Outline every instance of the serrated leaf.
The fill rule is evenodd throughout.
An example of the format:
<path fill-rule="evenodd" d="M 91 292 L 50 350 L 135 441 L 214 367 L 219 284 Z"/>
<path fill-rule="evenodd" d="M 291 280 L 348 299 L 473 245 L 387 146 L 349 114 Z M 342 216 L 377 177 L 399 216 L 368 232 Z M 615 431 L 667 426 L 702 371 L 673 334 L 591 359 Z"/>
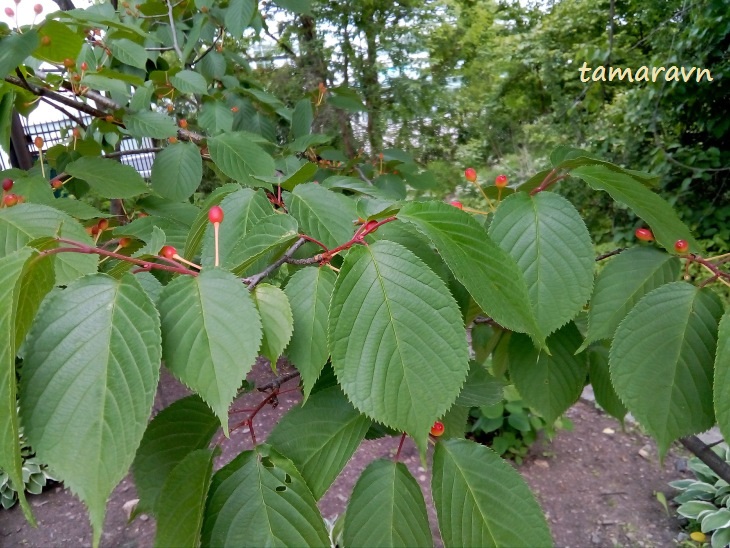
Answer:
<path fill-rule="evenodd" d="M 293 333 L 286 352 L 288 358 L 300 372 L 303 388 L 303 399 L 306 401 L 329 356 L 327 341 L 328 310 L 336 278 L 335 274 L 330 268 L 305 267 L 293 275 L 289 280 L 284 290 L 290 301 L 293 319 Z"/>
<path fill-rule="evenodd" d="M 571 174 L 583 179 L 592 189 L 605 191 L 616 201 L 626 205 L 638 216 L 649 225 L 657 242 L 668 250 L 674 250 L 674 245 L 677 240 L 682 239 L 686 240 L 690 246 L 690 251 L 698 251 L 699 247 L 690 230 L 680 219 L 672 206 L 657 194 L 653 192 L 636 179 L 627 174 L 614 171 L 602 165 L 593 165 L 572 169 Z"/>
<path fill-rule="evenodd" d="M 25 433 L 41 461 L 47 463 L 89 508 L 94 544 L 98 546 L 103 526 L 106 502 L 112 491 L 127 473 L 144 432 L 153 404 L 159 376 L 161 340 L 159 318 L 153 303 L 133 276 L 127 274 L 119 281 L 100 273 L 82 278 L 54 295 L 48 300 L 30 333 L 21 382 L 20 399 Z"/>
<path fill-rule="evenodd" d="M 8 475 L 14 486 L 23 486 L 22 468 L 23 460 L 20 454 L 15 362 L 17 351 L 25 336 L 45 294 L 52 289 L 54 279 L 51 260 L 37 260 L 37 252 L 26 247 L 0 258 L 0 298 L 5 305 L 0 311 L 0 416 L 4 417 L 0 424 L 0 469 Z M 15 488 L 26 519 L 35 526 L 36 522 L 26 498 L 24 490 Z"/>
<path fill-rule="evenodd" d="M 355 225 L 352 223 L 358 219 L 354 202 L 343 196 L 323 188 L 313 183 L 305 183 L 297 186 L 290 196 L 288 206 L 289 212 L 298 222 L 302 232 L 318 240 L 329 248 L 333 248 L 348 241 L 355 232 Z"/>
<path fill-rule="evenodd" d="M 182 70 L 169 78 L 170 83 L 172 86 L 183 94 L 195 94 L 206 95 L 207 93 L 208 84 L 204 77 L 197 72 L 190 70 Z"/>
<path fill-rule="evenodd" d="M 173 118 L 160 112 L 155 112 L 148 110 L 143 110 L 138 112 L 124 115 L 122 119 L 128 134 L 139 139 L 147 138 L 162 139 L 166 139 L 177 135 L 177 126 Z"/>
<path fill-rule="evenodd" d="M 84 39 L 80 28 L 75 28 L 52 19 L 46 19 L 38 30 L 38 35 L 41 40 L 41 45 L 33 52 L 33 56 L 42 60 L 57 64 L 62 64 L 65 59 L 69 58 L 75 60 L 79 54 L 84 43 Z M 49 43 L 44 44 L 42 39 L 46 37 L 50 39 Z"/>
<path fill-rule="evenodd" d="M 398 214 L 398 218 L 413 225 L 431 240 L 458 281 L 463 284 L 483 311 L 501 325 L 509 329 L 530 334 L 540 343 L 544 343 L 544 337 L 537 324 L 531 305 L 526 283 L 515 261 L 505 252 L 490 240 L 485 230 L 467 213 L 441 202 L 408 203 Z"/>
<path fill-rule="evenodd" d="M 241 183 L 256 187 L 256 180 L 251 176 L 271 176 L 274 172 L 275 167 L 273 159 L 259 146 L 241 132 L 233 132 L 209 138 L 208 145 L 211 157 L 215 164 L 224 174 Z"/>
<path fill-rule="evenodd" d="M 333 136 L 322 134 L 308 134 L 306 135 L 302 135 L 286 145 L 287 149 L 293 152 L 297 152 L 301 153 L 305 151 L 309 148 L 329 143 L 333 140 Z"/>
<path fill-rule="evenodd" d="M 190 228 L 185 244 L 185 250 L 183 257 L 190 260 L 199 252 L 206 231 L 210 225 L 208 217 L 208 213 L 210 208 L 221 203 L 224 198 L 230 194 L 242 190 L 238 184 L 231 183 L 217 188 L 212 192 L 208 196 L 203 203 L 200 211 Z M 226 235 L 228 231 L 223 231 L 222 236 Z M 230 216 L 230 213 L 225 216 Z"/>
<path fill-rule="evenodd" d="M 520 475 L 491 449 L 467 440 L 454 439 L 436 443 L 433 462 L 432 491 L 442 537 L 445 547 L 479 546 L 484 547 L 513 546 L 552 546 L 552 539 L 543 513 L 529 488 Z"/>
<path fill-rule="evenodd" d="M 715 423 L 712 401 L 712 380 L 718 325 L 723 309 L 718 297 L 709 289 L 698 289 L 686 282 L 674 282 L 662 286 L 644 296 L 628 314 L 616 330 L 609 357 L 611 379 L 618 395 L 629 410 L 657 441 L 660 455 L 664 455 L 672 441 L 679 437 L 707 430 Z"/>
<path fill-rule="evenodd" d="M 233 115 L 229 108 L 224 104 L 217 101 L 205 103 L 202 107 L 198 119 L 198 123 L 212 135 L 219 133 L 231 132 L 233 127 Z"/>
<path fill-rule="evenodd" d="M 249 230 L 244 240 L 240 240 L 228 255 L 226 264 L 230 265 L 233 273 L 239 275 L 248 275 L 256 273 L 266 267 L 283 254 L 286 250 L 298 237 L 297 224 L 293 217 L 285 215 L 272 215 L 263 219 Z"/>
<path fill-rule="evenodd" d="M 206 448 L 219 427 L 219 420 L 213 413 L 208 405 L 196 394 L 179 400 L 164 409 L 151 421 L 144 434 L 132 467 L 136 487 L 139 498 L 138 512 L 155 512 L 158 498 L 171 471 L 191 452 Z"/>
<path fill-rule="evenodd" d="M 347 255 L 336 283 L 330 307 L 329 324 L 329 343 L 333 366 L 343 390 L 354 405 L 376 421 L 408 433 L 414 439 L 421 450 L 425 451 L 430 427 L 455 401 L 468 372 L 468 355 L 464 328 L 458 306 L 441 279 L 407 249 L 393 242 L 379 241 L 371 245 L 352 248 Z"/>
<path fill-rule="evenodd" d="M 294 139 L 310 134 L 312 123 L 314 118 L 311 100 L 307 98 L 297 102 L 293 111 L 291 127 Z"/>
<path fill-rule="evenodd" d="M 147 53 L 144 47 L 126 38 L 118 38 L 109 41 L 109 46 L 114 57 L 124 64 L 141 69 L 145 69 L 148 57 Z"/>
<path fill-rule="evenodd" d="M 266 445 L 259 445 L 252 451 L 243 452 L 214 475 L 207 502 L 202 533 L 202 544 L 208 546 L 231 546 L 257 548 L 263 546 L 329 546 L 329 536 L 314 499 L 303 478 L 291 462 Z"/>
<path fill-rule="evenodd" d="M 311 0 L 275 0 L 276 4 L 283 8 L 293 12 L 298 13 L 305 15 L 311 14 Z"/>
<path fill-rule="evenodd" d="M 109 159 L 86 156 L 67 164 L 65 170 L 68 174 L 87 182 L 96 193 L 105 198 L 131 198 L 150 191 L 138 172 L 131 166 Z"/>
<path fill-rule="evenodd" d="M 224 219 L 219 237 L 219 251 L 221 264 L 230 266 L 236 263 L 228 258 L 235 248 L 244 246 L 249 232 L 263 220 L 273 215 L 274 211 L 262 190 L 256 191 L 249 189 L 242 189 L 238 187 L 236 191 L 225 196 L 219 203 L 224 212 Z M 212 203 L 206 203 L 200 216 L 204 220 L 205 231 L 202 240 L 201 260 L 203 264 L 213 265 L 215 253 L 213 227 L 208 220 L 207 213 Z"/>
<path fill-rule="evenodd" d="M 636 247 L 625 251 L 610 261 L 597 278 L 588 317 L 589 326 L 584 347 L 596 340 L 612 338 L 620 322 L 639 300 L 650 291 L 666 283 L 676 280 L 681 265 L 677 258 L 652 248 L 644 247 Z"/>
<path fill-rule="evenodd" d="M 590 236 L 580 215 L 569 201 L 555 193 L 545 192 L 532 196 L 519 191 L 503 200 L 499 206 L 489 227 L 489 236 L 516 261 L 523 275 L 540 330 L 547 335 L 553 332 L 575 317 L 589 299 L 593 285 L 594 253 Z"/>
<path fill-rule="evenodd" d="M 610 415 L 623 423 L 627 410 L 616 393 L 610 379 L 609 364 L 609 357 L 608 348 L 603 346 L 594 346 L 588 349 L 589 371 L 589 376 L 596 400 L 597 404 Z"/>
<path fill-rule="evenodd" d="M 35 51 L 39 44 L 39 36 L 35 29 L 29 29 L 22 33 L 14 33 L 7 36 L 0 40 L 0 74 L 6 75 L 10 73 L 28 57 Z"/>
<path fill-rule="evenodd" d="M 138 218 L 126 225 L 121 225 L 115 228 L 113 232 L 115 236 L 130 236 L 146 242 L 153 242 L 155 229 L 161 230 L 165 233 L 166 239 L 165 243 L 177 248 L 181 248 L 184 244 L 190 228 L 190 226 L 181 221 L 151 215 Z"/>
<path fill-rule="evenodd" d="M 231 0 L 226 10 L 224 19 L 226 28 L 235 39 L 241 38 L 243 32 L 249 24 L 256 9 L 256 2 L 253 0 Z"/>
<path fill-rule="evenodd" d="M 465 383 L 456 401 L 456 405 L 468 407 L 476 407 L 493 405 L 502 401 L 503 397 L 504 382 L 500 379 L 496 378 L 489 373 L 483 365 L 473 361 L 470 364 L 469 373 Z"/>
<path fill-rule="evenodd" d="M 157 501 L 155 547 L 184 546 L 199 546 L 205 505 L 213 471 L 213 461 L 216 451 L 209 449 L 199 449 L 188 454 L 170 473 Z"/>
<path fill-rule="evenodd" d="M 10 208 L 0 209 L 0 255 L 7 255 L 22 248 L 37 238 L 61 236 L 91 246 L 93 242 L 82 226 L 73 218 L 53 208 L 44 205 L 34 204 L 20 204 Z M 83 275 L 96 272 L 98 259 L 97 255 L 74 253 L 58 253 L 53 260 L 57 285 L 65 285 Z"/>
<path fill-rule="evenodd" d="M 354 409 L 337 386 L 313 394 L 307 402 L 292 409 L 281 419 L 267 439 L 267 443 L 293 462 L 311 490 L 316 500 L 321 498 L 342 470 L 359 446 L 370 426 L 371 421 Z"/>
<path fill-rule="evenodd" d="M 585 384 L 588 369 L 587 359 L 584 354 L 576 355 L 577 349 L 581 346 L 582 338 L 575 324 L 571 322 L 549 337 L 547 343 L 552 355 L 547 355 L 545 351 L 536 349 L 525 336 L 518 334 L 512 336 L 509 345 L 509 366 L 510 376 L 525 403 L 534 408 L 543 416 L 548 423 L 552 423 L 574 403 L 578 400 Z"/>
<path fill-rule="evenodd" d="M 403 463 L 389 460 L 379 459 L 369 464 L 356 483 L 345 514 L 343 538 L 345 546 L 394 547 L 433 546 L 426 507 L 422 492 L 418 483 Z"/>
<path fill-rule="evenodd" d="M 279 357 L 291 338 L 293 327 L 292 311 L 286 294 L 280 288 L 267 284 L 260 284 L 255 287 L 252 295 L 261 320 L 263 334 L 259 353 L 268 358 L 274 368 Z"/>
<path fill-rule="evenodd" d="M 218 417 L 227 436 L 228 430 L 228 409 L 238 389 L 255 360 L 261 339 L 261 322 L 248 292 L 240 280 L 230 273 L 219 269 L 206 269 L 198 276 L 181 276 L 165 286 L 158 305 L 162 319 L 163 353 L 166 365 L 175 376 L 197 393 L 208 403 Z"/>
<path fill-rule="evenodd" d="M 720 321 L 718 329 L 718 340 L 714 368 L 714 407 L 718 425 L 725 439 L 730 439 L 730 312 L 727 312 Z"/>
<path fill-rule="evenodd" d="M 201 156 L 196 144 L 180 142 L 167 147 L 156 155 L 151 172 L 151 180 L 152 188 L 160 195 L 173 201 L 182 201 L 187 199 L 193 194 L 200 184 L 203 172 Z"/>
<path fill-rule="evenodd" d="M 163 230 L 154 225 L 151 236 L 147 241 L 146 245 L 141 248 L 131 255 L 136 258 L 146 256 L 154 256 L 159 254 L 161 249 L 165 244 L 166 240 L 166 236 Z"/>

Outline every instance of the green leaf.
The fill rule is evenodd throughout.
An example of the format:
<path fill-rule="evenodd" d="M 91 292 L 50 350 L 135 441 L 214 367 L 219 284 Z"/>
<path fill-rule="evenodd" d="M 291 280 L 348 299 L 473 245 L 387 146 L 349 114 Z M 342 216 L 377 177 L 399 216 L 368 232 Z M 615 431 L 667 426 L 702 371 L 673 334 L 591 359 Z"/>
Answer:
<path fill-rule="evenodd" d="M 14 33 L 0 40 L 0 74 L 5 75 L 12 73 L 14 68 L 18 66 L 35 51 L 39 44 L 39 38 L 38 34 L 35 30 L 31 29 L 21 34 Z"/>
<path fill-rule="evenodd" d="M 96 157 L 83 157 L 68 164 L 65 169 L 68 174 L 87 182 L 96 193 L 105 198 L 131 198 L 149 191 L 147 185 L 137 171 L 133 167 L 113 160 Z"/>
<path fill-rule="evenodd" d="M 0 300 L 5 303 L 0 312 L 0 413 L 3 419 L 0 423 L 0 469 L 7 473 L 14 486 L 23 486 L 22 461 L 19 443 L 19 425 L 17 409 L 16 373 L 15 364 L 17 351 L 25 336 L 45 294 L 52 289 L 54 279 L 51 260 L 37 260 L 37 252 L 26 247 L 0 258 Z M 23 512 L 29 522 L 35 526 L 36 523 L 26 499 L 24 489 L 16 489 Z"/>
<path fill-rule="evenodd" d="M 195 94 L 206 95 L 207 93 L 208 84 L 204 77 L 197 72 L 190 70 L 183 70 L 168 79 L 171 85 L 183 94 Z"/>
<path fill-rule="evenodd" d="M 348 241 L 356 231 L 353 223 L 358 218 L 354 202 L 343 196 L 323 188 L 319 185 L 312 183 L 298 185 L 293 191 L 288 201 L 289 212 L 298 222 L 302 232 L 318 240 L 329 248 L 333 248 Z"/>
<path fill-rule="evenodd" d="M 132 468 L 139 501 L 137 511 L 153 513 L 158 506 L 157 501 L 170 473 L 186 456 L 194 451 L 207 448 L 218 428 L 220 423 L 207 404 L 197 394 L 179 400 L 162 410 L 150 423 L 145 432 L 135 458 Z"/>
<path fill-rule="evenodd" d="M 191 226 L 185 244 L 185 250 L 183 257 L 190 260 L 199 252 L 205 234 L 210 225 L 208 217 L 209 210 L 212 206 L 220 204 L 225 197 L 243 189 L 237 184 L 232 183 L 217 188 L 209 194 L 203 203 L 200 211 Z M 222 232 L 221 237 L 225 237 L 228 232 L 228 230 Z M 226 217 L 230 216 L 229 212 Z M 213 234 L 210 234 L 211 239 Z"/>
<path fill-rule="evenodd" d="M 603 346 L 595 346 L 588 349 L 589 369 L 589 376 L 598 405 L 610 415 L 623 422 L 627 410 L 616 393 L 610 379 L 609 364 L 609 357 L 608 348 Z"/>
<path fill-rule="evenodd" d="M 260 445 L 251 451 L 245 451 L 214 475 L 207 502 L 202 533 L 202 544 L 206 546 L 229 546 L 258 548 L 262 546 L 330 546 L 329 536 L 314 499 L 303 478 L 291 462 L 266 445 Z"/>
<path fill-rule="evenodd" d="M 311 100 L 307 98 L 299 101 L 296 103 L 292 116 L 292 122 L 291 126 L 294 139 L 310 134 L 312 123 L 314 118 Z"/>
<path fill-rule="evenodd" d="M 233 132 L 213 137 L 208 140 L 209 152 L 214 163 L 224 174 L 241 183 L 253 186 L 258 185 L 252 176 L 271 176 L 274 172 L 275 167 L 273 159 L 265 151 L 246 136 L 240 132 Z"/>
<path fill-rule="evenodd" d="M 588 317 L 588 330 L 584 347 L 597 340 L 613 338 L 616 329 L 626 315 L 644 295 L 662 285 L 676 280 L 679 272 L 680 264 L 679 259 L 655 249 L 647 247 L 636 247 L 623 252 L 609 262 L 597 277 Z"/>
<path fill-rule="evenodd" d="M 350 459 L 360 444 L 369 428 L 371 421 L 354 409 L 338 387 L 331 387 L 312 395 L 307 403 L 293 408 L 277 423 L 266 442 L 283 455 L 290 459 L 301 473 L 317 501 L 322 497 Z"/>
<path fill-rule="evenodd" d="M 279 183 L 284 190 L 292 191 L 297 186 L 311 180 L 313 176 L 318 172 L 318 165 L 308 162 L 306 162 L 296 171 L 287 177 Z"/>
<path fill-rule="evenodd" d="M 240 280 L 230 273 L 217 269 L 206 269 L 198 276 L 181 276 L 166 286 L 158 304 L 162 320 L 163 344 L 163 355 L 167 366 L 174 375 L 198 394 L 208 403 L 220 420 L 226 436 L 228 432 L 228 408 L 243 380 L 255 361 L 261 338 L 261 322 L 248 292 Z"/>
<path fill-rule="evenodd" d="M 177 127 L 173 118 L 160 112 L 155 112 L 148 110 L 143 110 L 138 112 L 130 114 L 125 114 L 122 119 L 128 134 L 139 139 L 147 138 L 160 139 L 166 139 L 177 135 Z"/>
<path fill-rule="evenodd" d="M 163 487 L 158 500 L 157 511 L 155 546 L 159 547 L 182 546 L 199 546 L 205 504 L 213 471 L 213 462 L 216 452 L 210 449 L 199 449 L 188 454 L 170 473 Z"/>
<path fill-rule="evenodd" d="M 329 356 L 327 341 L 328 310 L 337 275 L 330 269 L 311 266 L 298 271 L 290 278 L 284 290 L 290 301 L 293 319 L 293 333 L 286 352 L 289 359 L 300 372 L 303 386 L 303 399 L 306 401 Z"/>
<path fill-rule="evenodd" d="M 329 143 L 333 140 L 333 136 L 321 134 L 308 134 L 297 138 L 293 141 L 287 144 L 286 146 L 289 151 L 302 153 L 309 148 Z"/>
<path fill-rule="evenodd" d="M 644 296 L 628 314 L 616 331 L 609 358 L 611 378 L 617 393 L 629 410 L 657 441 L 660 454 L 664 455 L 672 441 L 679 437 L 707 430 L 715 423 L 712 399 L 712 381 L 718 325 L 723 309 L 718 297 L 709 289 L 698 289 L 686 282 L 674 282 L 662 286 Z"/>
<path fill-rule="evenodd" d="M 180 142 L 167 147 L 156 155 L 152 168 L 151 177 L 152 188 L 160 195 L 173 201 L 182 201 L 188 199 L 198 187 L 202 179 L 202 158 L 196 145 L 192 143 Z"/>
<path fill-rule="evenodd" d="M 582 338 L 575 324 L 571 322 L 550 336 L 547 341 L 552 355 L 547 355 L 545 351 L 537 350 L 524 335 L 515 334 L 511 337 L 509 349 L 509 369 L 511 378 L 524 401 L 530 406 L 535 408 L 549 424 L 553 422 L 578 400 L 585 384 L 587 372 L 587 360 L 584 354 L 575 355 L 582 342 Z"/>
<path fill-rule="evenodd" d="M 490 240 L 485 230 L 467 213 L 441 202 L 409 203 L 398 213 L 398 218 L 413 225 L 431 240 L 458 281 L 463 284 L 483 311 L 501 325 L 511 330 L 528 333 L 539 343 L 544 344 L 544 337 L 537 324 L 530 302 L 527 286 L 521 272 L 514 259 Z"/>
<path fill-rule="evenodd" d="M 156 226 L 154 226 L 152 232 L 151 237 L 147 239 L 147 243 L 141 248 L 131 255 L 136 258 L 146 256 L 154 256 L 158 255 L 161 249 L 165 244 L 166 240 L 166 236 L 163 230 Z"/>
<path fill-rule="evenodd" d="M 231 271 L 238 275 L 252 275 L 266 267 L 283 254 L 288 247 L 298 238 L 297 223 L 291 216 L 283 214 L 281 215 L 272 215 L 263 219 L 249 230 L 245 240 L 239 240 L 238 244 L 232 249 L 224 264 L 231 265 Z"/>
<path fill-rule="evenodd" d="M 64 482 L 88 507 L 92 524 L 94 544 L 98 546 L 103 526 L 106 502 L 112 491 L 127 473 L 144 432 L 152 407 L 159 377 L 161 340 L 159 318 L 153 303 L 133 276 L 127 274 L 119 281 L 100 273 L 80 279 L 49 298 L 30 333 L 21 382 L 20 398 L 25 434 L 42 462 L 46 462 Z"/>
<path fill-rule="evenodd" d="M 69 58 L 75 60 L 79 54 L 84 43 L 84 39 L 79 28 L 75 31 L 70 26 L 51 19 L 46 19 L 38 30 L 38 35 L 41 40 L 41 45 L 33 52 L 33 56 L 42 60 L 57 64 L 62 64 L 65 59 Z M 46 37 L 50 38 L 50 42 L 44 46 L 42 39 Z"/>
<path fill-rule="evenodd" d="M 212 135 L 219 133 L 226 133 L 232 131 L 233 123 L 233 116 L 229 108 L 224 104 L 217 101 L 205 103 L 202 107 L 198 119 L 198 123 Z M 204 58 L 207 59 L 209 55 Z"/>
<path fill-rule="evenodd" d="M 389 460 L 379 459 L 369 464 L 356 483 L 345 514 L 344 529 L 344 542 L 345 546 L 396 547 L 433 546 L 426 507 L 422 492 L 418 483 L 403 463 Z"/>
<path fill-rule="evenodd" d="M 228 5 L 225 14 L 224 22 L 227 29 L 234 38 L 241 39 L 243 32 L 249 24 L 257 6 L 255 0 L 231 0 Z"/>
<path fill-rule="evenodd" d="M 92 89 L 111 92 L 113 96 L 116 95 L 126 98 L 130 97 L 130 85 L 118 77 L 113 78 L 102 76 L 92 73 L 87 73 L 82 79 L 81 84 Z M 110 73 L 110 71 L 104 74 Z"/>
<path fill-rule="evenodd" d="M 470 365 L 469 373 L 466 381 L 456 401 L 458 406 L 472 407 L 487 406 L 497 404 L 503 400 L 503 396 L 504 382 L 500 379 L 494 377 L 479 363 L 472 361 Z"/>
<path fill-rule="evenodd" d="M 575 317 L 589 299 L 593 285 L 594 253 L 590 235 L 577 210 L 564 198 L 554 193 L 542 192 L 534 196 L 519 191 L 502 201 L 495 214 L 489 229 L 489 236 L 516 261 L 523 274 L 540 331 L 546 335 L 553 332 Z"/>
<path fill-rule="evenodd" d="M 514 546 L 552 546 L 552 539 L 542 511 L 529 488 L 520 475 L 491 449 L 470 441 L 455 439 L 437 442 L 433 460 L 432 492 L 443 542 L 446 547 L 478 546 L 483 547 Z"/>
<path fill-rule="evenodd" d="M 624 173 L 616 172 L 602 165 L 594 165 L 572 169 L 571 174 L 583 179 L 592 189 L 605 191 L 615 200 L 626 205 L 650 226 L 656 240 L 659 244 L 668 250 L 674 250 L 674 245 L 677 240 L 683 239 L 690 243 L 690 251 L 699 251 L 698 245 L 692 236 L 690 229 L 682 222 L 671 205 L 634 178 Z"/>
<path fill-rule="evenodd" d="M 290 340 L 293 328 L 292 311 L 286 294 L 280 288 L 267 284 L 259 284 L 254 288 L 253 298 L 260 317 L 263 331 L 260 353 L 269 360 L 275 369 L 277 360 Z"/>
<path fill-rule="evenodd" d="M 441 279 L 407 249 L 393 242 L 379 241 L 371 245 L 354 247 L 347 255 L 336 283 L 330 307 L 329 324 L 329 343 L 333 366 L 344 392 L 356 407 L 375 420 L 409 434 L 414 439 L 421 450 L 425 451 L 430 427 L 455 401 L 468 372 L 468 355 L 464 328 L 458 306 Z"/>
<path fill-rule="evenodd" d="M 124 64 L 141 69 L 145 70 L 148 57 L 147 52 L 143 46 L 132 41 L 126 38 L 117 38 L 109 41 L 109 46 L 114 57 Z"/>
<path fill-rule="evenodd" d="M 235 248 L 246 245 L 247 236 L 249 232 L 266 218 L 274 215 L 274 210 L 263 192 L 237 187 L 236 191 L 225 196 L 219 203 L 224 212 L 224 219 L 220 229 L 219 242 L 219 248 L 220 258 L 223 265 L 234 265 L 234 261 L 228 259 Z M 201 216 L 204 220 L 205 232 L 202 238 L 202 247 L 201 260 L 204 264 L 213 265 L 215 252 L 213 228 L 208 219 L 207 214 L 213 202 L 204 204 Z"/>
<path fill-rule="evenodd" d="M 32 204 L 20 204 L 10 208 L 0 209 L 0 255 L 7 255 L 22 248 L 34 240 L 45 237 L 55 237 L 59 236 L 91 246 L 93 242 L 82 226 L 73 218 L 53 208 L 44 205 Z M 56 285 L 65 285 L 82 275 L 96 272 L 98 259 L 97 255 L 74 253 L 58 253 L 53 260 L 56 278 Z"/>
<path fill-rule="evenodd" d="M 714 404 L 717 423 L 725 439 L 730 439 L 730 312 L 726 312 L 719 324 L 718 333 L 718 342 L 714 367 Z"/>
<path fill-rule="evenodd" d="M 305 15 L 311 14 L 311 0 L 275 0 L 276 4 L 283 8 L 293 12 L 298 13 Z"/>

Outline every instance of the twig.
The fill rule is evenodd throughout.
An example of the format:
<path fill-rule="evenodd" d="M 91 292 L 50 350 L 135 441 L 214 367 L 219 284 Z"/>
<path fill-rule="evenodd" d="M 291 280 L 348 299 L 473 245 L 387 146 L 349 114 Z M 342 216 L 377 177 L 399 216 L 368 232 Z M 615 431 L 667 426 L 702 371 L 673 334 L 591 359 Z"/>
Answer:
<path fill-rule="evenodd" d="M 302 246 L 307 241 L 303 238 L 299 238 L 287 251 L 284 255 L 261 272 L 248 279 L 248 289 L 253 290 L 258 283 L 283 265 L 292 256 L 294 252 Z"/>
<path fill-rule="evenodd" d="M 225 27 L 220 27 L 219 34 L 214 40 L 210 47 L 209 47 L 197 58 L 193 60 L 190 64 L 190 66 L 193 66 L 199 62 L 215 48 L 216 43 L 220 40 L 223 35 L 225 31 Z"/>
<path fill-rule="evenodd" d="M 173 42 L 173 46 L 181 62 L 184 63 L 183 54 L 178 42 L 176 31 L 175 21 L 173 11 L 173 6 L 170 0 L 166 0 L 168 8 L 168 16 L 171 28 L 171 33 Z"/>
<path fill-rule="evenodd" d="M 362 170 L 359 166 L 355 165 L 356 166 L 353 166 L 355 170 L 363 181 L 373 186 L 373 182 L 365 176 L 364 172 Z"/>
<path fill-rule="evenodd" d="M 162 147 L 150 147 L 148 148 L 144 148 L 129 150 L 121 150 L 112 152 L 105 155 L 106 158 L 110 158 L 119 157 L 127 155 L 143 154 L 152 153 L 156 153 L 162 150 Z"/>
<path fill-rule="evenodd" d="M 400 460 L 400 456 L 403 445 L 406 437 L 406 433 L 404 432 L 401 437 L 395 457 L 396 462 Z"/>
<path fill-rule="evenodd" d="M 59 105 L 55 104 L 46 97 L 40 97 L 41 101 L 49 105 L 57 110 L 73 121 L 82 128 L 86 129 L 86 124 L 79 118 L 72 114 L 64 108 Z"/>
<path fill-rule="evenodd" d="M 268 383 L 260 387 L 257 387 L 257 390 L 263 392 L 269 390 L 275 389 L 279 389 L 281 385 L 291 380 L 300 376 L 299 371 L 294 371 L 277 377 Z"/>
<path fill-rule="evenodd" d="M 596 256 L 595 261 L 598 262 L 608 258 L 619 254 L 625 250 L 625 248 L 618 248 L 612 251 Z"/>
<path fill-rule="evenodd" d="M 691 435 L 679 439 L 683 446 L 695 455 L 722 479 L 730 484 L 730 465 L 713 452 L 710 447 L 700 440 L 697 436 Z"/>

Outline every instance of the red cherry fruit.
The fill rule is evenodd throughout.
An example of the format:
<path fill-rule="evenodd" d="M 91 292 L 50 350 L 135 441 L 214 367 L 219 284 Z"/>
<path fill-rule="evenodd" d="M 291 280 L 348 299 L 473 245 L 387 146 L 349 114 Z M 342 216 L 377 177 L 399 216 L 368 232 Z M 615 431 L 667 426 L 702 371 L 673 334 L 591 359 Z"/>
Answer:
<path fill-rule="evenodd" d="M 451 205 L 459 209 L 463 209 L 463 205 L 460 201 L 454 200 L 455 201 L 451 201 L 450 204 Z"/>
<path fill-rule="evenodd" d="M 676 241 L 674 247 L 676 251 L 680 253 L 684 253 L 688 251 L 689 247 L 689 245 L 687 241 L 682 239 Z"/>
<path fill-rule="evenodd" d="M 63 186 L 63 182 L 61 180 L 57 179 L 53 179 L 50 184 L 53 189 L 58 189 L 62 187 Z"/>
<path fill-rule="evenodd" d="M 88 69 L 88 63 L 86 62 L 82 62 L 80 66 L 81 70 L 83 71 L 87 71 Z"/>
<path fill-rule="evenodd" d="M 636 228 L 635 235 L 638 240 L 643 241 L 650 242 L 654 240 L 653 234 L 650 229 L 642 228 Z"/>
<path fill-rule="evenodd" d="M 119 240 L 119 246 L 123 248 L 125 248 L 129 246 L 131 242 L 131 239 L 127 237 L 124 237 Z"/>
<path fill-rule="evenodd" d="M 7 178 L 2 181 L 2 187 L 3 191 L 8 192 L 12 189 L 14 182 L 12 179 Z"/>
<path fill-rule="evenodd" d="M 508 179 L 506 175 L 502 174 L 499 174 L 495 179 L 495 184 L 498 188 L 502 188 L 506 187 L 508 183 Z"/>
<path fill-rule="evenodd" d="M 40 4 L 35 4 L 34 7 L 34 12 L 38 15 L 40 15 L 43 11 L 43 6 Z"/>
<path fill-rule="evenodd" d="M 465 170 L 464 175 L 466 179 L 470 182 L 476 182 L 477 178 L 477 173 L 475 169 L 470 167 Z"/>
<path fill-rule="evenodd" d="M 167 245 L 162 247 L 160 251 L 160 255 L 168 259 L 172 259 L 177 253 L 177 252 L 176 248 L 172 246 Z"/>
<path fill-rule="evenodd" d="M 34 144 L 36 147 L 39 150 L 43 148 L 44 141 L 42 137 L 38 136 L 34 138 Z"/>
<path fill-rule="evenodd" d="M 109 225 L 109 223 L 107 219 L 100 219 L 97 224 L 99 231 L 102 231 L 107 229 Z"/>
<path fill-rule="evenodd" d="M 445 428 L 444 424 L 440 421 L 436 421 L 431 428 L 430 432 L 432 436 L 437 437 L 439 437 L 444 434 Z"/>
<path fill-rule="evenodd" d="M 216 206 L 211 207 L 208 213 L 208 217 L 210 222 L 215 224 L 216 223 L 222 223 L 224 216 L 224 212 L 220 206 L 216 205 Z"/>
<path fill-rule="evenodd" d="M 19 197 L 15 194 L 10 194 L 4 195 L 3 202 L 6 207 L 10 207 L 14 206 L 20 202 Z"/>

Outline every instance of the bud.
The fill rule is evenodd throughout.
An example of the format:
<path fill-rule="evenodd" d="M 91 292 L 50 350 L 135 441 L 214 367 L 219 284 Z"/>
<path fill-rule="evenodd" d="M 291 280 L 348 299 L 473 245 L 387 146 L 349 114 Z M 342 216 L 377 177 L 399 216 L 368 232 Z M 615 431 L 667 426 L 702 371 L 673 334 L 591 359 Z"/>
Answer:
<path fill-rule="evenodd" d="M 508 179 L 506 175 L 500 174 L 495 179 L 495 185 L 499 188 L 504 188 L 508 183 Z"/>
<path fill-rule="evenodd" d="M 476 182 L 477 178 L 477 173 L 475 169 L 470 167 L 465 170 L 464 175 L 468 182 Z"/>
<path fill-rule="evenodd" d="M 34 12 L 37 14 L 35 15 L 40 15 L 43 11 L 43 6 L 40 4 L 35 4 L 34 7 Z"/>
<path fill-rule="evenodd" d="M 5 10 L 5 14 L 9 17 L 14 17 L 15 13 L 13 9 L 9 7 L 6 7 Z"/>

